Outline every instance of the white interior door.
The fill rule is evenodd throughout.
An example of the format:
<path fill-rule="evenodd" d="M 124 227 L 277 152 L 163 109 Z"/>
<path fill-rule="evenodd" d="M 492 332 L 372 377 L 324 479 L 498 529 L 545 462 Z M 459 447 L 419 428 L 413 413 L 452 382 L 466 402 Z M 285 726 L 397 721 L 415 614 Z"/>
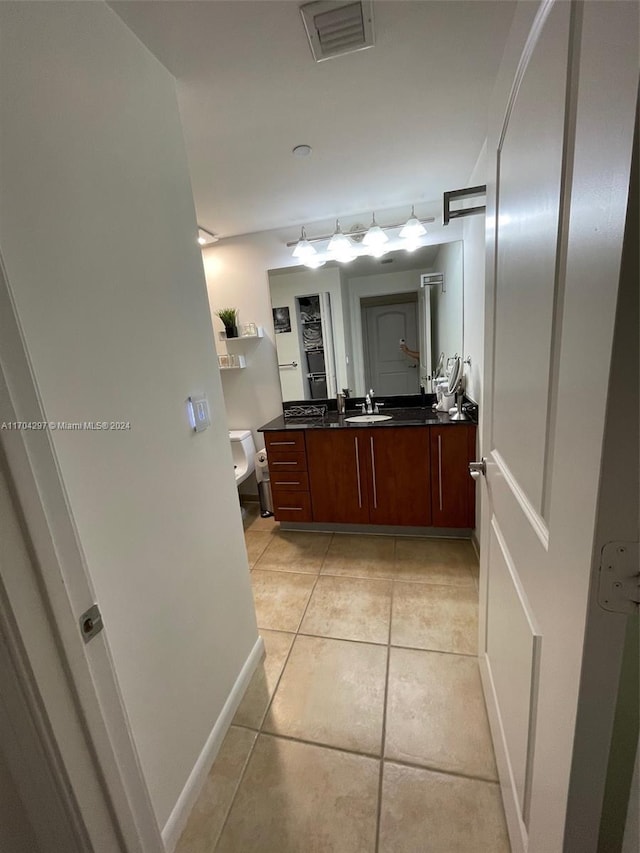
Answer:
<path fill-rule="evenodd" d="M 365 378 L 366 391 L 371 387 L 379 395 L 413 394 L 419 392 L 419 377 L 418 362 L 404 355 L 400 348 L 400 340 L 404 339 L 408 348 L 414 351 L 418 349 L 417 303 L 415 301 L 389 304 L 363 306 L 363 331 Z"/>
<path fill-rule="evenodd" d="M 590 2 L 586 4 L 548 1 L 519 4 L 497 83 L 490 122 L 487 215 L 487 297 L 484 414 L 482 444 L 487 463 L 482 512 L 480 658 L 513 853 L 562 853 L 593 546 L 607 388 L 628 185 L 637 81 L 637 10 L 635 4 Z"/>

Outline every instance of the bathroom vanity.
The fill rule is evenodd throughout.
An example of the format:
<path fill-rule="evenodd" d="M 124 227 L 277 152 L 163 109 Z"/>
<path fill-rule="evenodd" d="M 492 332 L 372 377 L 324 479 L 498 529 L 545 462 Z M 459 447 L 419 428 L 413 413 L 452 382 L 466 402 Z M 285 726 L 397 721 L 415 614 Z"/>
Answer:
<path fill-rule="evenodd" d="M 374 525 L 377 532 L 392 532 L 397 528 L 421 534 L 468 535 L 475 526 L 475 483 L 469 475 L 468 463 L 476 459 L 476 423 L 456 420 L 432 409 L 433 378 L 464 352 L 464 291 L 462 242 L 425 246 L 414 253 L 391 252 L 379 259 L 359 258 L 345 268 L 331 262 L 316 270 L 297 267 L 268 271 L 273 315 L 287 320 L 273 325 L 284 409 L 288 413 L 263 426 L 276 519 L 292 529 L 297 523 L 308 528 L 364 530 Z M 362 419 L 361 408 L 371 387 L 385 404 L 379 417 L 391 415 L 389 420 L 349 422 Z M 336 412 L 336 392 L 351 388 L 346 414 Z M 290 417 L 292 411 L 324 410 L 324 417 Z M 324 401 L 315 393 L 320 369 Z"/>
<path fill-rule="evenodd" d="M 344 417 L 331 412 L 323 418 L 292 422 L 280 416 L 262 427 L 268 456 L 275 518 L 279 521 L 327 524 L 401 526 L 406 527 L 472 529 L 475 524 L 475 484 L 469 475 L 468 465 L 475 457 L 476 427 L 475 423 L 451 421 L 448 415 L 434 412 L 429 408 L 393 410 L 392 419 L 378 423 L 353 425 Z"/>

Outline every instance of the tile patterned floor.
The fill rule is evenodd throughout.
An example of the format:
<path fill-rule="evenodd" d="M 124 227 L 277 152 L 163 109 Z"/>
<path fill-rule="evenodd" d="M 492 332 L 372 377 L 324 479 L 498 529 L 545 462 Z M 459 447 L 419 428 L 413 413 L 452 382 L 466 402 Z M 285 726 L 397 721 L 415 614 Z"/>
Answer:
<path fill-rule="evenodd" d="M 335 534 L 281 532 L 273 519 L 261 519 L 253 507 L 245 519 L 245 533 L 259 627 L 267 653 L 252 680 L 177 847 L 177 853 L 510 853 L 477 662 L 477 559 L 469 542 Z"/>

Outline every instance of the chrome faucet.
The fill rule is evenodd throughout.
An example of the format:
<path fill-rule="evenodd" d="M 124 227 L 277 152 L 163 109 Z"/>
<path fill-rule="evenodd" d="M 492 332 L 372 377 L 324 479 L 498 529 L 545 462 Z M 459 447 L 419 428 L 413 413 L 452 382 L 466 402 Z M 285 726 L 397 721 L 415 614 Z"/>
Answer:
<path fill-rule="evenodd" d="M 366 406 L 366 414 L 374 414 L 374 393 L 373 389 L 370 389 L 365 398 Z"/>

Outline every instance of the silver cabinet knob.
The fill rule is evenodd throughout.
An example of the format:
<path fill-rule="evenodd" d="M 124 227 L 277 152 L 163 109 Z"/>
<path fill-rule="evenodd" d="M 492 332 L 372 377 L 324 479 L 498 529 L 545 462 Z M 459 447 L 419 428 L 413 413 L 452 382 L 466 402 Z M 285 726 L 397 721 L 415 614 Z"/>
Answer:
<path fill-rule="evenodd" d="M 477 461 L 469 463 L 469 470 L 471 477 L 475 480 L 479 479 L 480 475 L 486 475 L 486 457 L 483 457 L 479 462 Z"/>

